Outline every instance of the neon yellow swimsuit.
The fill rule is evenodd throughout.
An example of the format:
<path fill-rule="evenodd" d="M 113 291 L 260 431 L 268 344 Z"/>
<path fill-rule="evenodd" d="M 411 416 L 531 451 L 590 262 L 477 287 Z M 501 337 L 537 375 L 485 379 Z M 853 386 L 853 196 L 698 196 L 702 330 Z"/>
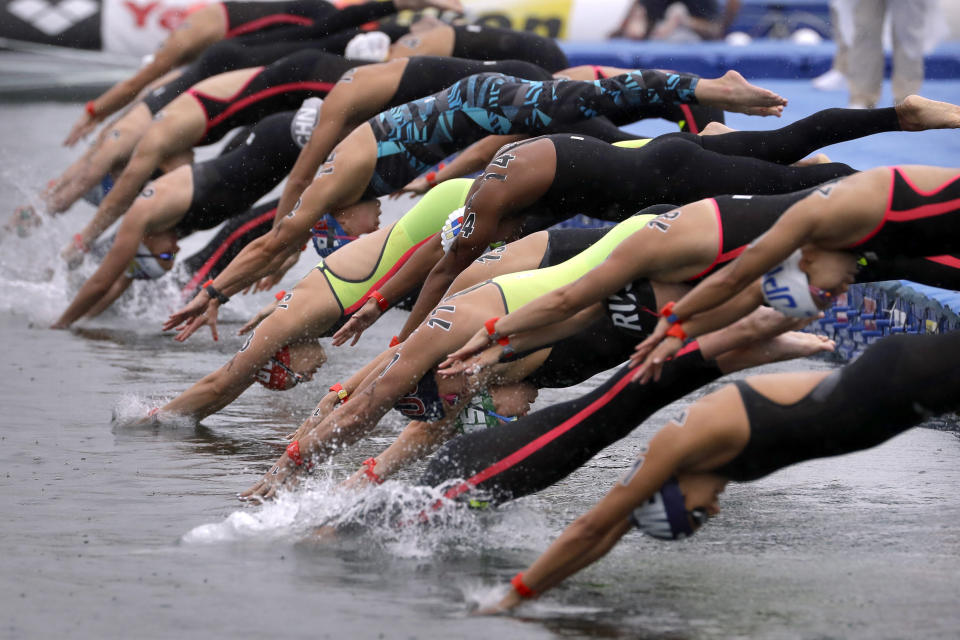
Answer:
<path fill-rule="evenodd" d="M 621 141 L 612 143 L 614 147 L 615 146 L 626 148 L 639 148 L 644 146 L 653 140 L 653 138 L 645 138 L 643 139 L 637 139 Z"/>
<path fill-rule="evenodd" d="M 345 279 L 337 275 L 328 267 L 322 258 L 316 267 L 325 276 L 345 315 L 352 313 L 365 303 L 369 292 L 381 286 L 400 268 L 419 246 L 440 231 L 450 213 L 464 204 L 468 192 L 473 183 L 473 179 L 456 179 L 443 182 L 431 190 L 393 225 L 381 250 L 379 258 L 368 276 L 358 280 Z"/>
<path fill-rule="evenodd" d="M 656 216 L 651 215 L 631 216 L 618 224 L 593 245 L 565 262 L 545 268 L 525 271 L 498 276 L 489 281 L 499 287 L 508 313 L 541 296 L 580 278 L 604 261 L 607 257 L 621 242 L 644 226 Z"/>

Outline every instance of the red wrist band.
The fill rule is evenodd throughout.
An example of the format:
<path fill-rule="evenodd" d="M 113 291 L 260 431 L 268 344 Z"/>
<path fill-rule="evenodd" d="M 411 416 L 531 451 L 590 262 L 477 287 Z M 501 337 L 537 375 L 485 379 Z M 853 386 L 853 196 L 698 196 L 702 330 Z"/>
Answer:
<path fill-rule="evenodd" d="M 83 239 L 82 234 L 78 233 L 74 235 L 73 240 L 74 247 L 81 252 L 86 253 L 88 249 Z"/>
<path fill-rule="evenodd" d="M 336 393 L 341 402 L 345 402 L 349 396 L 349 393 L 343 388 L 342 384 L 338 382 L 329 388 L 329 391 Z"/>
<path fill-rule="evenodd" d="M 391 339 L 389 345 L 390 349 L 391 348 L 400 344 L 400 340 L 399 340 L 398 336 L 394 335 Z"/>
<path fill-rule="evenodd" d="M 298 467 L 303 465 L 303 459 L 300 451 L 299 440 L 294 440 L 286 447 L 286 453 L 289 459 Z"/>
<path fill-rule="evenodd" d="M 85 111 L 91 118 L 95 118 L 97 116 L 96 111 L 95 105 L 93 99 L 85 104 Z"/>
<path fill-rule="evenodd" d="M 425 179 L 430 187 L 436 186 L 437 182 L 436 183 L 437 171 L 431 171 L 426 174 Z"/>
<path fill-rule="evenodd" d="M 524 583 L 522 572 L 517 574 L 512 578 L 511 583 L 512 586 L 522 598 L 531 598 L 535 596 L 535 592 L 528 586 Z"/>
<path fill-rule="evenodd" d="M 286 291 L 285 290 L 281 290 L 275 294 L 275 299 L 278 301 L 282 300 L 285 295 L 286 295 Z"/>
<path fill-rule="evenodd" d="M 389 308 L 389 304 L 386 298 L 377 290 L 371 290 L 368 297 L 374 299 L 382 312 L 386 312 Z"/>
<path fill-rule="evenodd" d="M 376 465 L 376 459 L 372 457 L 366 460 L 362 463 L 365 468 L 364 474 L 371 480 L 377 484 L 383 484 L 383 479 L 379 475 L 375 473 L 374 469 Z"/>
<path fill-rule="evenodd" d="M 666 333 L 667 336 L 675 337 L 683 341 L 687 341 L 687 335 L 682 327 L 680 322 L 676 322 L 670 326 Z"/>
<path fill-rule="evenodd" d="M 496 322 L 501 318 L 495 317 L 488 320 L 483 324 L 491 341 L 495 341 L 502 346 L 507 346 L 510 342 L 509 336 L 502 336 L 496 331 L 495 326 Z"/>
<path fill-rule="evenodd" d="M 674 300 L 666 303 L 660 311 L 660 315 L 666 319 L 668 323 L 673 324 L 679 322 L 679 318 L 673 311 L 675 304 Z"/>

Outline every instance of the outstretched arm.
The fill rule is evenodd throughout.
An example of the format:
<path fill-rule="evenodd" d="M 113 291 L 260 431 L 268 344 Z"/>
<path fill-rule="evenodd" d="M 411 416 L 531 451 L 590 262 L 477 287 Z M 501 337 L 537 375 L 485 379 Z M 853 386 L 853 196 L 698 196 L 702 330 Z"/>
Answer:
<path fill-rule="evenodd" d="M 146 230 L 146 223 L 141 217 L 131 218 L 127 224 L 122 225 L 111 248 L 96 271 L 84 284 L 72 302 L 51 328 L 56 329 L 64 329 L 94 308 L 111 289 L 135 256 L 139 244 Z"/>
<path fill-rule="evenodd" d="M 435 236 L 419 247 L 394 276 L 389 279 L 378 291 L 390 303 L 397 301 L 413 289 L 418 283 L 423 282 L 426 276 L 442 257 L 443 253 L 439 234 Z M 340 347 L 352 338 L 351 346 L 355 345 L 364 331 L 384 314 L 376 300 L 369 298 L 333 336 L 333 344 Z"/>
<path fill-rule="evenodd" d="M 759 280 L 733 298 L 708 313 L 699 314 L 681 324 L 687 339 L 692 339 L 710 332 L 719 330 L 748 315 L 763 303 L 761 284 Z M 671 358 L 683 347 L 684 341 L 677 337 L 666 335 L 670 325 L 665 318 L 661 317 L 653 333 L 637 347 L 630 359 L 632 365 L 639 366 L 633 379 L 645 383 L 651 379 L 658 380 L 664 363 Z"/>
<path fill-rule="evenodd" d="M 116 84 L 103 94 L 87 104 L 84 114 L 75 124 L 64 142 L 64 146 L 72 146 L 105 119 L 135 99 L 140 92 L 152 82 L 174 68 L 194 58 L 207 47 L 223 37 L 227 26 L 220 6 L 210 6 L 198 11 L 184 22 L 164 41 L 148 63 L 142 67 L 131 77 Z"/>
<path fill-rule="evenodd" d="M 664 428 L 653 438 L 646 453 L 642 453 L 623 479 L 590 511 L 573 522 L 529 568 L 520 575 L 523 584 L 537 595 L 551 588 L 570 576 L 604 556 L 630 528 L 629 516 L 634 509 L 655 494 L 677 469 L 685 452 L 675 429 L 668 433 Z M 523 602 L 523 597 L 514 586 L 497 605 L 479 611 L 483 614 L 500 613 L 514 608 Z"/>

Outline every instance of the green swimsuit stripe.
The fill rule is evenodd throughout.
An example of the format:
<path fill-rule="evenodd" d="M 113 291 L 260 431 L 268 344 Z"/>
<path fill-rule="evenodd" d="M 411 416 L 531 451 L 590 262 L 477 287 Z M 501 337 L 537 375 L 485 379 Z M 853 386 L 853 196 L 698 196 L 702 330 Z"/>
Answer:
<path fill-rule="evenodd" d="M 393 225 L 381 250 L 379 258 L 368 276 L 356 281 L 337 276 L 321 259 L 316 268 L 324 274 L 345 315 L 352 313 L 366 302 L 369 292 L 378 288 L 398 271 L 410 256 L 424 243 L 440 231 L 450 213 L 463 206 L 468 192 L 473 183 L 473 179 L 455 179 L 443 182 L 426 193 L 421 200 Z"/>
<path fill-rule="evenodd" d="M 600 240 L 582 252 L 562 263 L 550 267 L 497 276 L 490 281 L 500 289 L 507 314 L 513 311 L 537 298 L 578 279 L 603 262 L 620 243 L 635 232 L 640 230 L 656 216 L 644 215 L 632 217 L 618 224 Z"/>

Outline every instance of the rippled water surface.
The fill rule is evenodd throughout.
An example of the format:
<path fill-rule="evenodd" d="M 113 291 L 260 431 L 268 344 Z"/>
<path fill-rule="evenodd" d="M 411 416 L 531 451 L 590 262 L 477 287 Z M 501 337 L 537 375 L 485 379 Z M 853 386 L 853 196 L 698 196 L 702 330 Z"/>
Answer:
<path fill-rule="evenodd" d="M 797 466 L 752 484 L 729 487 L 721 515 L 691 541 L 667 545 L 630 534 L 609 557 L 510 618 L 477 619 L 467 616 L 471 604 L 493 600 L 509 576 L 529 564 L 550 540 L 605 492 L 662 420 L 656 417 L 558 486 L 489 514 L 457 514 L 443 527 L 374 530 L 321 545 L 302 542 L 312 527 L 356 505 L 357 498 L 335 487 L 362 460 L 383 448 L 403 423 L 390 414 L 371 439 L 322 466 L 304 489 L 265 506 L 242 506 L 233 495 L 253 482 L 282 449 L 285 435 L 314 407 L 321 387 L 315 382 L 281 395 L 256 387 L 201 426 L 113 427 L 110 415 L 132 416 L 172 396 L 229 358 L 241 342 L 228 331 L 266 300 L 236 298 L 218 344 L 202 335 L 181 346 L 157 331 L 174 300 L 172 291 L 138 288 L 116 311 L 67 333 L 46 330 L 92 267 L 67 275 L 54 255 L 93 210 L 80 204 L 74 211 L 25 239 L 0 236 L 0 416 L 0 638 L 308 637 L 399 638 L 583 637 L 650 638 L 952 638 L 960 624 L 960 442 L 954 432 L 917 428 L 869 452 Z M 54 145 L 79 109 L 76 105 L 0 105 L 0 194 L 4 203 L 22 202 L 73 156 Z M 400 315 L 378 326 L 353 350 L 334 350 L 320 381 L 343 379 L 388 341 Z M 369 497 L 397 504 L 416 497 L 403 481 L 377 487 Z M 573 397 L 592 386 L 588 382 L 573 390 L 544 392 L 541 402 Z M 826 367 L 821 360 L 779 367 Z M 292 273 L 309 269 L 308 257 Z"/>

